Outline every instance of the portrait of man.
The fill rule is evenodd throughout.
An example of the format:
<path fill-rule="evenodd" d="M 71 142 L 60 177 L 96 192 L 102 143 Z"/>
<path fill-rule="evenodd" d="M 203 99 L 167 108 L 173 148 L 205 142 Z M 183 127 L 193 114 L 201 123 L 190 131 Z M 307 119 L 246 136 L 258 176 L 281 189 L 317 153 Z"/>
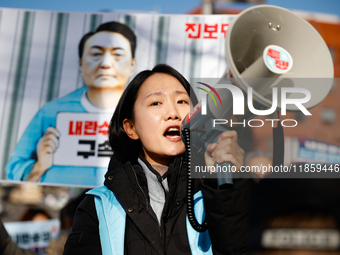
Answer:
<path fill-rule="evenodd" d="M 86 33 L 80 41 L 78 50 L 79 56 L 79 67 L 85 86 L 72 92 L 64 97 L 49 102 L 40 109 L 28 126 L 19 141 L 12 156 L 6 166 L 7 175 L 10 180 L 68 184 L 89 185 L 94 186 L 102 184 L 107 167 L 94 162 L 86 163 L 93 157 L 103 157 L 110 158 L 112 152 L 104 140 L 101 144 L 96 137 L 100 135 L 106 139 L 108 123 L 118 101 L 135 69 L 136 63 L 135 57 L 136 43 L 136 37 L 133 31 L 125 25 L 118 22 L 109 22 L 100 25 L 95 32 Z M 101 118 L 97 116 L 106 116 Z"/>

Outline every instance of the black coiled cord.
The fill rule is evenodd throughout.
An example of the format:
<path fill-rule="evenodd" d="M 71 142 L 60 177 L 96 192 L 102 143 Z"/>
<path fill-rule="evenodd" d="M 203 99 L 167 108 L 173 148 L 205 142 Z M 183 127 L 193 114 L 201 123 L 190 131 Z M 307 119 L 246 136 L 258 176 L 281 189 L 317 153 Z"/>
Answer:
<path fill-rule="evenodd" d="M 205 232 L 207 229 L 207 223 L 205 219 L 204 220 L 202 224 L 198 223 L 198 222 L 195 216 L 194 207 L 193 190 L 194 188 L 192 183 L 191 174 L 191 159 L 190 138 L 190 130 L 187 128 L 183 128 L 182 131 L 182 139 L 185 145 L 184 164 L 184 166 L 187 170 L 187 209 L 188 219 L 192 227 L 198 232 Z"/>

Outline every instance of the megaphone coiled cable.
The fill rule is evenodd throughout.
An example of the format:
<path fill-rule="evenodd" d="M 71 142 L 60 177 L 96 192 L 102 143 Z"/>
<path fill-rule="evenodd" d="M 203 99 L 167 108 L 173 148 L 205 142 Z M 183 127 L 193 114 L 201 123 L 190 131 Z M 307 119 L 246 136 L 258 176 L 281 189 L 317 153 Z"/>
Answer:
<path fill-rule="evenodd" d="M 183 128 L 182 131 L 182 139 L 184 143 L 185 147 L 184 162 L 184 167 L 186 168 L 187 172 L 187 211 L 188 219 L 192 227 L 198 232 L 204 232 L 208 229 L 207 224 L 205 218 L 202 224 L 199 223 L 196 218 L 194 210 L 194 198 L 193 189 L 194 189 L 191 177 L 191 159 L 190 138 L 190 130 L 187 128 Z"/>

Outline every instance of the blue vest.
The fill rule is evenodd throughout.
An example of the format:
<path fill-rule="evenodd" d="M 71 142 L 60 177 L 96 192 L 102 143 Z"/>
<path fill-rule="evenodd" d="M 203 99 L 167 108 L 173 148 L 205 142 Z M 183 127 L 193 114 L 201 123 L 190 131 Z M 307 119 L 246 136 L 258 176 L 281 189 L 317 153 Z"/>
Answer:
<path fill-rule="evenodd" d="M 124 243 L 125 229 L 126 215 L 125 211 L 113 192 L 109 190 L 106 186 L 103 186 L 89 191 L 87 194 L 95 195 L 95 205 L 99 223 L 99 229 L 102 252 L 103 255 L 124 255 Z M 211 242 L 208 231 L 201 233 L 198 232 L 193 229 L 187 217 L 186 222 L 186 226 L 191 253 L 195 255 L 212 254 Z M 202 222 L 204 215 L 203 198 L 201 190 L 194 195 L 195 213 L 198 222 Z"/>

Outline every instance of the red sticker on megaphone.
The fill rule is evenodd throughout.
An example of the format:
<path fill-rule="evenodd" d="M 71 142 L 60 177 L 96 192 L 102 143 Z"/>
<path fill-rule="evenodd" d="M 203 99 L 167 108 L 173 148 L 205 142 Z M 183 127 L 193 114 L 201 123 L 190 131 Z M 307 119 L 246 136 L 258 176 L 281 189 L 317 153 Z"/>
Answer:
<path fill-rule="evenodd" d="M 263 59 L 266 66 L 271 72 L 278 74 L 282 74 L 287 72 L 291 69 L 293 64 L 293 60 L 291 56 L 288 51 L 287 51 L 281 47 L 276 45 L 270 45 L 265 48 L 265 49 L 263 53 Z"/>

